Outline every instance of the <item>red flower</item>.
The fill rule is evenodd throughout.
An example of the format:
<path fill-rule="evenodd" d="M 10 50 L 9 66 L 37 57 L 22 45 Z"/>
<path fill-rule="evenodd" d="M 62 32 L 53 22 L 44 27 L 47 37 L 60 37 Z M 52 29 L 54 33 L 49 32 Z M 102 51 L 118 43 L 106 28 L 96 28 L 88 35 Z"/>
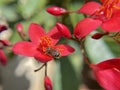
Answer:
<path fill-rule="evenodd" d="M 63 25 L 65 24 L 58 23 L 56 24 L 58 29 L 64 37 L 69 38 L 71 38 L 71 34 L 69 28 L 68 30 L 67 26 Z"/>
<path fill-rule="evenodd" d="M 54 6 L 47 8 L 46 11 L 51 14 L 57 16 L 59 16 L 67 13 L 66 9 L 60 7 Z"/>
<path fill-rule="evenodd" d="M 76 25 L 75 30 L 75 32 L 74 30 L 76 36 L 80 38 L 81 37 L 83 37 L 87 35 L 94 30 L 100 26 L 101 26 L 101 28 L 107 32 L 115 32 L 120 31 L 120 1 L 118 0 L 101 0 L 102 4 L 102 5 L 96 2 L 89 2 L 83 5 L 78 11 L 78 13 L 82 13 L 88 15 L 89 17 L 82 20 Z M 77 31 L 76 29 L 77 27 Z M 77 36 L 76 34 L 77 32 Z"/>
<path fill-rule="evenodd" d="M 52 82 L 48 76 L 47 76 L 44 78 L 44 82 L 45 90 L 52 90 Z"/>
<path fill-rule="evenodd" d="M 107 60 L 95 65 L 96 64 L 92 64 L 91 66 L 98 82 L 105 90 L 120 90 L 120 58 L 116 58 L 108 60 Z"/>
<path fill-rule="evenodd" d="M 6 65 L 7 61 L 7 58 L 3 51 L 0 49 L 0 61 L 2 65 Z"/>
<path fill-rule="evenodd" d="M 72 47 L 71 47 L 67 45 L 62 44 L 56 45 L 56 44 L 59 40 L 61 37 L 61 35 L 55 26 L 50 32 L 46 34 L 43 28 L 37 24 L 33 23 L 32 23 L 29 28 L 29 31 L 28 32 L 31 42 L 24 41 L 16 43 L 13 48 L 13 52 L 16 54 L 22 54 L 20 55 L 35 57 L 35 59 L 36 59 L 42 62 L 46 62 L 51 60 L 55 58 L 55 59 L 60 57 L 61 56 L 65 56 L 70 54 L 75 51 L 74 50 Z"/>

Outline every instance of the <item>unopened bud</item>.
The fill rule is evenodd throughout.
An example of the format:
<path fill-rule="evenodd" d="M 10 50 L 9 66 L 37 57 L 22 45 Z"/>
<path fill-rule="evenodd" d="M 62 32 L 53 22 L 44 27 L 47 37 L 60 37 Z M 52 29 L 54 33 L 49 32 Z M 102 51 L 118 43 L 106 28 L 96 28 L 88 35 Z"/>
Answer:
<path fill-rule="evenodd" d="M 7 40 L 0 40 L 0 49 L 1 49 L 5 46 L 10 46 L 12 44 Z"/>
<path fill-rule="evenodd" d="M 48 76 L 47 76 L 44 78 L 44 82 L 45 90 L 52 90 L 52 82 Z"/>
<path fill-rule="evenodd" d="M 100 33 L 96 33 L 91 37 L 94 39 L 99 39 L 103 37 L 105 35 Z"/>
<path fill-rule="evenodd" d="M 57 16 L 59 16 L 67 13 L 66 9 L 60 7 L 54 6 L 47 8 L 46 11 L 51 14 Z"/>
<path fill-rule="evenodd" d="M 25 40 L 26 33 L 24 31 L 23 25 L 20 23 L 19 22 L 16 26 L 17 31 L 22 40 Z"/>
<path fill-rule="evenodd" d="M 16 26 L 16 28 L 18 32 L 22 32 L 23 30 L 23 25 L 20 23 L 19 22 Z"/>
<path fill-rule="evenodd" d="M 56 25 L 58 29 L 64 37 L 69 38 L 71 38 L 71 34 L 68 28 L 66 28 L 68 27 L 60 23 L 57 23 Z"/>
<path fill-rule="evenodd" d="M 0 44 L 1 42 L 4 46 L 8 46 L 11 45 L 10 41 L 6 40 L 0 40 Z"/>
<path fill-rule="evenodd" d="M 7 61 L 7 58 L 3 51 L 0 49 L 0 61 L 2 65 L 6 65 Z"/>

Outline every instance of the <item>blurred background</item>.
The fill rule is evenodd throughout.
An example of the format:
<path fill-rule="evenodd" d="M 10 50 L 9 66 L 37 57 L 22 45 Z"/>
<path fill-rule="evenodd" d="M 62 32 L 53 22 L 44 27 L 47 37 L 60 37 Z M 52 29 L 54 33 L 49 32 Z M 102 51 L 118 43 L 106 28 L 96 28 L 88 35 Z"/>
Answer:
<path fill-rule="evenodd" d="M 46 31 L 49 31 L 56 23 L 58 20 L 59 22 L 66 24 L 71 31 L 72 34 L 74 27 L 78 21 L 84 18 L 84 15 L 75 13 L 58 17 L 53 16 L 46 12 L 46 8 L 52 6 L 59 6 L 64 8 L 68 10 L 77 10 L 83 5 L 85 1 L 83 0 L 0 0 L 0 24 L 5 24 L 8 28 L 8 29 L 0 34 L 0 40 L 6 39 L 9 40 L 13 44 L 21 40 L 16 30 L 16 24 L 18 23 L 22 23 L 26 34 L 30 23 L 33 22 L 37 23 L 43 26 Z M 52 80 L 53 84 L 53 90 L 102 90 L 102 89 L 97 83 L 95 80 L 94 76 L 88 66 L 83 62 L 81 52 L 78 43 L 63 38 L 60 43 L 66 43 L 70 45 L 75 48 L 76 51 L 72 54 L 67 57 L 63 57 L 58 61 L 50 61 L 48 64 L 48 74 Z M 14 55 L 11 51 L 11 47 L 7 48 L 5 48 L 4 51 L 8 58 L 8 62 L 6 66 L 4 66 L 0 65 L 0 90 L 44 90 L 43 77 L 44 79 L 44 68 L 38 72 L 34 72 L 35 69 L 39 68 L 42 64 L 43 63 L 38 62 L 32 58 L 22 56 L 18 55 Z M 89 35 L 85 43 L 86 50 L 90 59 L 92 63 L 98 63 L 104 60 L 111 58 L 120 56 L 119 54 L 120 52 L 120 46 L 111 39 L 112 38 L 104 37 L 103 39 L 97 40 L 93 40 Z"/>

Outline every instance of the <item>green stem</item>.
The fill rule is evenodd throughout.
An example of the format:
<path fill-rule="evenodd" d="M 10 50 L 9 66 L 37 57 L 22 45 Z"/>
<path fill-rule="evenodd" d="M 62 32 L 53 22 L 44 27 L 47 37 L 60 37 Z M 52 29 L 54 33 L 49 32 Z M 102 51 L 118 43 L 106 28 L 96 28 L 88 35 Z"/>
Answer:
<path fill-rule="evenodd" d="M 84 47 L 85 40 L 82 39 L 80 42 L 80 46 L 81 44 L 80 48 L 82 53 L 83 59 L 86 63 L 87 64 L 90 66 L 91 63 L 89 59 L 85 50 L 85 45 Z"/>

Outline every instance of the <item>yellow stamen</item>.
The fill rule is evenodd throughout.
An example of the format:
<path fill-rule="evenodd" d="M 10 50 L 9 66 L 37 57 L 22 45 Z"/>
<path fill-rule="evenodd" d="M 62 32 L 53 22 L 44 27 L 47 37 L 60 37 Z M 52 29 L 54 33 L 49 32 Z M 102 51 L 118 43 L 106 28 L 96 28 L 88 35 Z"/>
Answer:
<path fill-rule="evenodd" d="M 98 15 L 100 14 L 102 15 L 103 14 L 107 19 L 111 18 L 114 12 L 112 11 L 116 10 L 120 10 L 120 0 L 105 0 L 104 2 L 103 0 L 103 4 L 100 8 L 99 11 L 96 12 L 97 16 Z M 102 2 L 102 0 L 100 1 Z M 102 14 L 101 14 L 101 13 L 102 13 Z"/>
<path fill-rule="evenodd" d="M 113 8 L 120 10 L 120 6 L 118 6 L 114 5 Z"/>
<path fill-rule="evenodd" d="M 40 40 L 39 44 L 38 49 L 42 49 L 43 52 L 45 52 L 47 46 L 48 47 L 52 45 L 52 41 L 50 37 L 46 36 L 42 36 L 41 38 L 40 36 Z"/>

